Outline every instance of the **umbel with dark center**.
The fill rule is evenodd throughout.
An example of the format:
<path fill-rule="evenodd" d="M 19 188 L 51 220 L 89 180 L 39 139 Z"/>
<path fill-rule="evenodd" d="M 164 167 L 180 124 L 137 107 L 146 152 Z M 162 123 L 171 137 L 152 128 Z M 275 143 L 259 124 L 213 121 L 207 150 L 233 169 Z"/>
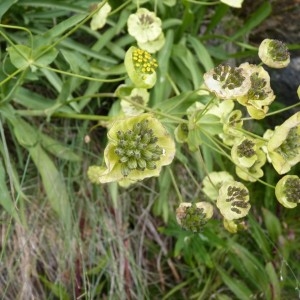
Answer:
<path fill-rule="evenodd" d="M 237 68 L 230 67 L 229 65 L 220 65 L 214 68 L 214 70 L 213 79 L 219 81 L 223 84 L 222 89 L 227 88 L 230 90 L 237 88 L 241 86 L 245 78 L 241 73 L 242 71 L 241 69 Z"/>
<path fill-rule="evenodd" d="M 160 160 L 160 157 L 163 153 L 163 148 L 157 145 L 158 138 L 154 134 L 152 129 L 148 127 L 148 120 L 143 120 L 143 121 L 136 123 L 130 130 L 124 131 L 119 130 L 117 133 L 118 143 L 114 152 L 118 155 L 120 163 L 123 165 L 121 171 L 124 177 L 129 175 L 130 171 L 135 170 L 143 171 L 146 169 L 152 170 L 156 168 L 156 162 Z"/>
<path fill-rule="evenodd" d="M 246 202 L 245 201 L 245 200 L 249 193 L 248 192 L 246 189 L 241 188 L 233 186 L 229 186 L 227 192 L 227 196 L 229 196 L 226 200 L 226 202 L 231 202 L 231 210 L 236 213 L 240 215 L 241 211 L 239 208 L 247 208 L 249 204 Z"/>

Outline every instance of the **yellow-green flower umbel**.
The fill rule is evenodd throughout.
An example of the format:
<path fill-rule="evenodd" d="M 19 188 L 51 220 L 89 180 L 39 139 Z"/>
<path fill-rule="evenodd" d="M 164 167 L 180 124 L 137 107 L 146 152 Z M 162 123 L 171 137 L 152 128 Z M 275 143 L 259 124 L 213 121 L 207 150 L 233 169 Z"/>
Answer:
<path fill-rule="evenodd" d="M 282 178 L 279 181 L 276 186 L 275 191 L 276 197 L 277 199 L 284 207 L 289 208 L 295 208 L 300 201 L 300 179 L 298 176 L 294 175 L 287 175 Z"/>
<path fill-rule="evenodd" d="M 104 158 L 107 169 L 103 172 L 99 178 L 100 183 L 124 180 L 125 179 L 134 182 L 145 178 L 159 175 L 162 167 L 171 163 L 175 154 L 175 145 L 173 140 L 167 131 L 159 121 L 150 114 L 141 114 L 141 115 L 116 121 L 112 126 L 108 132 L 108 144 L 104 152 Z"/>
<path fill-rule="evenodd" d="M 208 90 L 212 92 L 221 99 L 235 99 L 238 97 L 244 96 L 247 93 L 251 86 L 250 75 L 249 71 L 243 68 L 232 67 L 228 65 L 219 65 L 213 69 L 208 72 L 204 74 L 204 82 Z"/>
<path fill-rule="evenodd" d="M 244 63 L 239 66 L 242 68 L 248 69 L 250 72 L 251 87 L 247 93 L 243 96 L 237 98 L 237 101 L 244 106 L 246 106 L 248 112 L 252 118 L 256 119 L 260 119 L 264 118 L 269 109 L 269 105 L 274 101 L 275 97 L 270 85 L 270 78 L 268 73 L 260 66 L 252 65 L 248 63 Z"/>
<path fill-rule="evenodd" d="M 153 41 L 157 39 L 160 35 L 162 31 L 161 25 L 162 25 L 161 19 L 157 17 L 154 12 L 151 12 L 145 8 L 139 8 L 135 14 L 131 14 L 128 19 L 127 23 L 128 29 L 128 33 L 136 39 L 138 43 L 145 43 Z"/>
<path fill-rule="evenodd" d="M 217 206 L 224 218 L 230 221 L 230 220 L 239 219 L 245 217 L 248 213 L 250 209 L 249 198 L 249 192 L 247 188 L 241 183 L 236 181 L 228 181 L 230 182 L 225 182 L 219 190 L 219 193 L 217 201 Z"/>
<path fill-rule="evenodd" d="M 269 138 L 266 150 L 268 157 L 276 171 L 280 174 L 284 174 L 290 171 L 291 167 L 297 164 L 300 160 L 300 112 L 293 115 L 288 119 L 281 125 L 276 127 L 273 133 L 269 130 L 265 133 L 264 138 Z"/>
<path fill-rule="evenodd" d="M 194 203 L 182 202 L 176 210 L 176 219 L 179 225 L 186 230 L 194 232 L 200 232 L 209 219 L 211 219 L 213 215 L 213 207 L 210 203 L 206 202 L 200 202 Z"/>
<path fill-rule="evenodd" d="M 152 57 L 150 53 L 144 50 L 132 46 L 127 50 L 125 57 L 125 67 L 129 77 L 135 86 L 135 87 L 140 88 L 148 89 L 153 87 L 156 82 L 156 71 L 155 71 L 158 66 L 156 59 Z"/>
<path fill-rule="evenodd" d="M 263 40 L 259 47 L 258 54 L 263 63 L 270 67 L 275 68 L 283 68 L 287 66 L 290 62 L 290 54 L 289 54 L 287 46 L 282 42 L 278 40 L 272 39 L 267 39 Z"/>

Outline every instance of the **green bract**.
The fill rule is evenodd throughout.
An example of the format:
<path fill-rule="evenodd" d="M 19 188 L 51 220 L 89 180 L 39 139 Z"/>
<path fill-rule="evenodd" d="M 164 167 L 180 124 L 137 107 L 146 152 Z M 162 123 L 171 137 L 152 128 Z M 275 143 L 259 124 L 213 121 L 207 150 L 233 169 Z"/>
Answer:
<path fill-rule="evenodd" d="M 283 68 L 287 66 L 290 62 L 290 54 L 289 54 L 287 46 L 282 42 L 278 40 L 270 39 L 267 39 L 263 40 L 259 47 L 258 54 L 263 63 L 270 67 L 275 68 Z"/>
<path fill-rule="evenodd" d="M 276 197 L 279 202 L 284 206 L 287 208 L 295 208 L 300 201 L 300 179 L 298 176 L 294 175 L 287 175 L 282 178 L 279 181 L 276 186 L 275 191 Z"/>
<path fill-rule="evenodd" d="M 233 181 L 233 177 L 227 172 L 226 171 L 222 171 L 220 172 L 212 172 L 207 175 L 203 180 L 202 182 L 203 186 L 202 191 L 212 200 L 217 200 L 218 196 L 219 189 L 224 183 L 229 181 Z"/>
<path fill-rule="evenodd" d="M 176 210 L 176 218 L 178 223 L 182 228 L 195 232 L 200 232 L 209 219 L 212 218 L 213 214 L 213 207 L 210 203 L 206 202 L 202 202 L 192 203 L 182 202 Z"/>
<path fill-rule="evenodd" d="M 137 88 L 141 88 L 148 89 L 153 87 L 156 81 L 156 74 L 155 70 L 158 65 L 156 59 L 152 58 L 151 54 L 146 51 L 132 46 L 127 50 L 125 57 L 125 67 L 129 77 L 133 83 Z"/>
<path fill-rule="evenodd" d="M 270 85 L 270 78 L 268 73 L 260 66 L 252 65 L 248 63 L 244 63 L 239 66 L 248 70 L 250 73 L 251 87 L 247 93 L 244 96 L 236 98 L 238 102 L 246 107 L 248 112 L 252 118 L 256 119 L 260 119 L 264 118 L 269 108 L 268 106 L 274 101 L 275 97 Z"/>
<path fill-rule="evenodd" d="M 90 25 L 91 29 L 94 30 L 100 29 L 105 25 L 106 21 L 106 19 L 111 10 L 111 6 L 107 3 L 106 2 L 92 18 Z M 102 3 L 100 3 L 99 2 L 98 7 L 102 5 Z"/>
<path fill-rule="evenodd" d="M 276 171 L 280 174 L 285 174 L 290 170 L 292 166 L 296 165 L 300 160 L 300 112 L 298 112 L 285 121 L 282 125 L 276 127 L 267 145 L 267 151 L 268 157 Z M 271 133 L 271 131 L 268 131 L 268 137 Z M 266 138 L 266 135 L 263 136 Z"/>
<path fill-rule="evenodd" d="M 126 179 L 134 182 L 145 178 L 160 175 L 161 167 L 171 163 L 175 154 L 175 145 L 173 140 L 161 123 L 150 114 L 143 114 L 138 116 L 123 119 L 115 122 L 108 132 L 108 144 L 104 152 L 104 158 L 107 169 L 103 172 L 99 178 L 100 182 L 103 183 Z"/>
<path fill-rule="evenodd" d="M 235 99 L 238 97 L 244 96 L 247 93 L 251 86 L 250 76 L 249 71 L 243 68 L 238 68 L 227 65 L 219 65 L 210 71 L 204 74 L 204 82 L 208 90 L 214 93 L 221 99 Z"/>
<path fill-rule="evenodd" d="M 162 31 L 161 24 L 162 26 L 161 20 L 156 16 L 154 12 L 151 12 L 145 8 L 139 8 L 135 14 L 131 14 L 128 19 L 127 23 L 128 29 L 128 33 L 134 37 L 139 43 L 145 43 L 153 41 L 157 39 L 160 35 Z"/>
<path fill-rule="evenodd" d="M 239 219 L 247 215 L 251 206 L 248 202 L 249 200 L 249 192 L 247 188 L 241 183 L 236 181 L 228 181 L 230 182 L 225 182 L 219 190 L 219 193 L 216 204 L 224 218 L 230 221 L 230 220 Z"/>
<path fill-rule="evenodd" d="M 157 39 L 153 40 L 154 41 L 149 41 L 144 43 L 138 42 L 138 47 L 149 52 L 150 53 L 154 53 L 158 51 L 164 46 L 165 42 L 165 38 L 163 32 L 162 32 Z"/>

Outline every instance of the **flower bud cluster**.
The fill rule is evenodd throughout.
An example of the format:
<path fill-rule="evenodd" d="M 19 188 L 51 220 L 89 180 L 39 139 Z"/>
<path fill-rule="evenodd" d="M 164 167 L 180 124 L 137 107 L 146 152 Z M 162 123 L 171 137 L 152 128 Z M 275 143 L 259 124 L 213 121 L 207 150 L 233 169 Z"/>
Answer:
<path fill-rule="evenodd" d="M 152 58 L 151 54 L 144 50 L 137 48 L 135 49 L 134 49 L 132 53 L 132 57 L 135 69 L 137 70 L 135 71 L 145 74 L 151 74 L 155 72 L 155 70 L 158 66 L 156 59 Z"/>
<path fill-rule="evenodd" d="M 203 228 L 203 227 L 212 216 L 213 214 L 213 207 L 210 203 L 206 202 L 189 203 L 185 202 L 180 204 L 176 211 L 176 218 L 179 225 L 186 230 L 188 230 L 194 232 L 200 232 Z"/>
<path fill-rule="evenodd" d="M 138 170 L 143 171 L 146 169 L 152 170 L 156 168 L 156 161 L 160 161 L 160 157 L 163 153 L 163 149 L 155 143 L 159 140 L 154 134 L 153 130 L 148 128 L 148 120 L 143 120 L 143 121 L 136 123 L 131 130 L 123 131 L 119 130 L 117 133 L 118 142 L 116 147 L 115 152 L 119 157 L 119 161 L 122 165 L 121 171 L 124 176 L 128 176 L 131 170 Z"/>

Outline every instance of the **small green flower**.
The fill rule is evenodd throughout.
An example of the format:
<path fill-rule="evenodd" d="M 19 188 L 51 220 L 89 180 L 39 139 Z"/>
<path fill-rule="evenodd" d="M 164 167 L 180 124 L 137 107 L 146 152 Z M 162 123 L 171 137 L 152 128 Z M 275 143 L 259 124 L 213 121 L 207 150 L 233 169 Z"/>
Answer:
<path fill-rule="evenodd" d="M 236 166 L 236 173 L 239 177 L 240 178 L 246 181 L 253 182 L 255 182 L 264 175 L 264 173 L 262 169 L 262 167 L 266 162 L 266 156 L 264 152 L 262 150 L 258 149 L 257 151 L 256 149 L 256 157 L 257 157 L 254 163 L 251 167 L 247 168 L 239 166 Z"/>
<path fill-rule="evenodd" d="M 149 41 L 144 43 L 138 42 L 138 47 L 149 52 L 150 53 L 155 53 L 158 51 L 164 46 L 165 42 L 165 38 L 163 32 L 162 32 L 157 39 L 153 40 L 154 41 Z"/>
<path fill-rule="evenodd" d="M 225 171 L 220 171 L 222 172 L 212 172 L 205 176 L 202 182 L 203 186 L 202 190 L 205 194 L 207 196 L 212 200 L 217 200 L 220 187 L 226 182 L 235 180 L 232 177 L 229 173 Z"/>
<path fill-rule="evenodd" d="M 95 15 L 93 15 L 90 25 L 91 29 L 94 30 L 100 29 L 105 25 L 107 17 L 109 14 L 111 10 L 111 6 L 107 3 L 105 3 L 99 10 Z M 99 3 L 97 7 L 101 6 L 102 5 L 102 1 L 101 3 Z"/>
<path fill-rule="evenodd" d="M 267 146 L 267 153 L 268 157 L 276 171 L 280 174 L 284 174 L 290 171 L 291 167 L 297 164 L 300 160 L 300 112 L 293 115 L 288 119 L 281 125 L 276 127 L 273 133 L 269 130 L 264 136 L 265 139 L 268 132 L 268 136 L 272 135 L 269 140 Z"/>
<path fill-rule="evenodd" d="M 189 203 L 185 202 L 180 204 L 178 208 L 176 210 L 176 218 L 179 225 L 186 230 L 188 230 L 194 232 L 200 232 L 209 219 L 211 219 L 213 215 L 213 207 L 210 203 L 206 202 Z"/>
<path fill-rule="evenodd" d="M 125 86 L 121 86 L 116 90 L 116 95 L 120 94 L 121 98 L 120 104 L 125 116 L 135 116 L 140 114 L 144 112 L 144 109 L 138 106 L 136 106 L 132 103 L 126 100 L 130 100 L 140 105 L 146 106 L 149 100 L 149 94 L 146 89 L 138 88 L 129 88 Z M 127 93 L 130 92 L 129 94 Z"/>
<path fill-rule="evenodd" d="M 244 63 L 239 66 L 248 70 L 250 73 L 251 87 L 247 93 L 243 96 L 237 98 L 237 101 L 244 106 L 246 106 L 248 112 L 252 118 L 256 119 L 260 119 L 264 118 L 269 108 L 268 106 L 274 101 L 275 97 L 270 85 L 270 78 L 268 73 L 260 66 L 252 65 L 248 63 Z"/>
<path fill-rule="evenodd" d="M 219 137 L 223 140 L 224 144 L 228 145 L 229 146 L 233 146 L 236 142 L 236 141 L 241 139 L 243 137 L 243 133 L 239 130 L 243 127 L 242 112 L 239 110 L 234 110 L 224 119 L 223 132 L 224 133 L 219 134 Z"/>
<path fill-rule="evenodd" d="M 136 39 L 138 43 L 145 43 L 153 41 L 157 39 L 160 35 L 162 31 L 161 25 L 162 25 L 161 19 L 157 17 L 154 12 L 151 12 L 145 8 L 139 8 L 135 14 L 131 14 L 128 19 L 127 23 L 128 29 L 128 33 Z"/>
<path fill-rule="evenodd" d="M 95 184 L 100 184 L 99 178 L 105 170 L 105 167 L 97 166 L 93 165 L 88 168 L 87 174 L 90 181 Z"/>
<path fill-rule="evenodd" d="M 236 8 L 241 8 L 242 6 L 242 4 L 244 0 L 219 0 L 223 3 L 229 6 Z"/>
<path fill-rule="evenodd" d="M 234 144 L 231 150 L 231 155 L 232 159 L 235 164 L 244 168 L 249 168 L 254 165 L 254 164 L 258 158 L 257 152 L 259 149 L 263 144 L 261 141 L 248 137 L 243 137 Z"/>
<path fill-rule="evenodd" d="M 146 51 L 132 46 L 127 50 L 125 57 L 125 67 L 129 77 L 133 83 L 137 88 L 141 88 L 148 89 L 153 87 L 156 81 L 156 71 L 155 71 L 158 66 L 156 59 L 152 58 L 151 54 Z"/>
<path fill-rule="evenodd" d="M 175 145 L 173 140 L 161 123 L 150 114 L 143 114 L 116 121 L 112 126 L 108 132 L 108 144 L 104 152 L 104 157 L 107 168 L 102 174 L 99 179 L 101 183 L 103 183 L 128 179 L 134 182 L 146 178 L 154 176 L 159 176 L 162 167 L 171 163 L 175 154 Z"/>
<path fill-rule="evenodd" d="M 186 123 L 180 123 L 175 129 L 174 133 L 176 141 L 180 143 L 184 143 L 188 141 L 188 135 L 189 131 L 188 126 Z"/>
<path fill-rule="evenodd" d="M 219 65 L 210 71 L 204 74 L 204 82 L 208 90 L 214 93 L 221 99 L 234 99 L 243 96 L 247 93 L 251 86 L 250 76 L 249 71 L 243 68 L 238 68 L 227 65 Z"/>
<path fill-rule="evenodd" d="M 231 233 L 237 233 L 238 231 L 245 230 L 247 228 L 245 223 L 242 219 L 234 220 L 228 220 L 224 218 L 223 221 L 223 225 L 226 230 Z"/>
<path fill-rule="evenodd" d="M 290 62 L 290 54 L 289 54 L 287 46 L 282 42 L 278 40 L 272 39 L 267 39 L 263 40 L 259 47 L 258 51 L 258 55 L 264 64 L 265 64 L 270 67 L 275 68 L 283 68 L 287 66 Z"/>
<path fill-rule="evenodd" d="M 282 178 L 279 181 L 276 186 L 275 190 L 275 194 L 277 199 L 281 204 L 287 208 L 295 208 L 300 201 L 300 179 L 298 176 L 294 175 L 287 175 Z"/>
<path fill-rule="evenodd" d="M 236 181 L 228 181 L 230 182 L 225 182 L 219 190 L 219 193 L 216 204 L 224 218 L 230 221 L 230 220 L 239 219 L 245 217 L 248 213 L 250 209 L 249 198 L 249 192 L 247 188 L 241 183 Z"/>

